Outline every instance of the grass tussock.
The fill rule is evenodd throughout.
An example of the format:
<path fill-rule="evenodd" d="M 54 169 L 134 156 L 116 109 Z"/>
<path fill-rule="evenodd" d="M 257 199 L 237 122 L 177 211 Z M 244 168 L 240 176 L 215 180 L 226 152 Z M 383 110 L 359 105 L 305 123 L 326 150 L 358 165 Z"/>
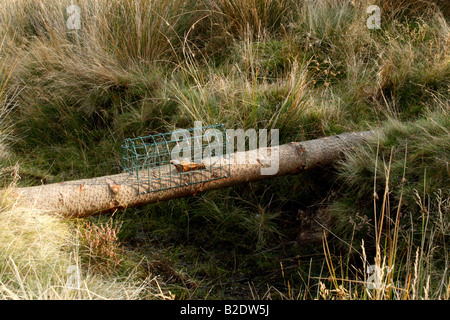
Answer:
<path fill-rule="evenodd" d="M 385 193 L 389 195 L 389 203 L 394 204 L 389 208 L 393 211 L 401 210 L 419 216 L 421 212 L 417 210 L 417 197 L 422 198 L 419 202 L 421 208 L 426 202 L 426 198 L 434 198 L 436 194 L 443 192 L 443 199 L 448 198 L 449 169 L 447 165 L 450 152 L 448 117 L 444 116 L 425 121 L 424 120 L 406 124 L 395 121 L 388 123 L 380 135 L 373 138 L 366 147 L 359 149 L 347 157 L 346 161 L 342 163 L 339 174 L 345 188 L 349 190 L 348 197 L 343 197 L 342 202 L 336 201 L 337 207 L 345 208 L 344 203 L 355 202 L 349 206 L 355 208 L 360 214 L 369 213 L 374 208 L 362 209 L 368 203 L 373 202 L 379 207 Z M 419 225 L 414 224 L 409 227 L 420 231 Z M 385 185 L 389 179 L 389 186 Z M 373 215 L 368 216 L 373 220 Z M 353 192 L 357 186 L 357 192 Z M 360 205 L 356 204 L 361 200 Z"/>
<path fill-rule="evenodd" d="M 67 0 L 5 0 L 0 9 L 0 174 L 3 186 L 25 186 L 120 173 L 120 146 L 124 139 L 190 127 L 196 119 L 206 124 L 223 123 L 226 128 L 280 129 L 280 143 L 311 139 L 344 132 L 379 128 L 379 134 L 366 145 L 353 150 L 334 170 L 261 182 L 117 213 L 111 218 L 96 218 L 81 222 L 63 222 L 56 217 L 4 207 L 0 213 L 0 293 L 6 299 L 131 299 L 176 298 L 379 299 L 448 299 L 448 229 L 449 81 L 450 77 L 448 16 L 441 1 L 377 1 L 381 11 L 381 29 L 367 29 L 369 1 L 211 0 L 133 0 L 79 0 L 75 11 Z M 75 291 L 66 284 L 74 279 L 81 279 Z M 372 289 L 375 267 L 380 277 Z"/>
<path fill-rule="evenodd" d="M 449 226 L 448 185 L 450 181 L 447 163 L 450 152 L 448 125 L 448 116 L 431 120 L 404 124 L 394 121 L 386 125 L 381 134 L 369 141 L 368 146 L 362 147 L 352 152 L 341 166 L 339 176 L 343 183 L 343 189 L 340 193 L 341 197 L 331 205 L 331 211 L 337 218 L 334 233 L 340 235 L 342 243 L 354 243 L 363 242 L 362 252 L 357 246 L 348 248 L 357 257 L 364 262 L 359 275 L 365 275 L 370 260 L 379 269 L 380 283 L 374 291 L 363 293 L 377 299 L 443 299 L 448 296 L 448 254 Z M 356 289 L 353 294 L 362 294 Z M 354 273 L 347 268 L 346 272 Z M 348 284 L 343 287 L 349 288 Z"/>

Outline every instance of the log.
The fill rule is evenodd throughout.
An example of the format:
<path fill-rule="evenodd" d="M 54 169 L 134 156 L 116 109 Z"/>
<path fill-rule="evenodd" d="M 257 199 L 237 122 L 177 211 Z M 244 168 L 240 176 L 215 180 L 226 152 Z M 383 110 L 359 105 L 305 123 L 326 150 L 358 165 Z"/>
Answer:
<path fill-rule="evenodd" d="M 215 180 L 156 191 L 139 195 L 137 181 L 131 173 L 123 173 L 89 179 L 84 179 L 31 187 L 13 189 L 9 194 L 14 198 L 17 206 L 60 215 L 69 218 L 84 217 L 96 214 L 112 212 L 116 210 L 178 198 L 190 196 L 210 190 L 222 188 L 278 176 L 297 174 L 307 170 L 319 167 L 328 167 L 343 157 L 345 151 L 361 143 L 374 134 L 375 131 L 353 132 L 301 142 L 291 142 L 280 146 L 263 148 L 242 152 L 237 152 L 230 155 L 229 160 L 230 174 L 226 177 Z M 279 156 L 278 170 L 275 174 L 267 175 L 261 173 L 261 168 L 266 165 L 260 156 L 270 154 L 277 151 Z M 245 156 L 245 164 L 238 160 L 241 156 Z"/>

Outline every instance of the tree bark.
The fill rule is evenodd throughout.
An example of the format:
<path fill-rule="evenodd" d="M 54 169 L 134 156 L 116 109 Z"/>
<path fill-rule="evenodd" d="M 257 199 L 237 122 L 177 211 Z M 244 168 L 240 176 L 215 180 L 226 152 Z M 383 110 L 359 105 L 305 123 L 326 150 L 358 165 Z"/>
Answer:
<path fill-rule="evenodd" d="M 362 142 L 375 133 L 372 131 L 346 133 L 330 137 L 301 142 L 292 142 L 279 146 L 234 153 L 230 155 L 229 176 L 220 179 L 141 194 L 138 193 L 138 185 L 134 176 L 129 173 L 124 173 L 88 179 L 77 180 L 46 185 L 13 189 L 11 193 L 18 206 L 55 214 L 60 214 L 66 217 L 84 217 L 95 214 L 111 212 L 115 210 L 177 198 L 195 195 L 205 191 L 222 188 L 278 176 L 297 174 L 313 168 L 330 166 L 343 156 L 345 151 Z M 273 175 L 261 175 L 261 168 L 266 165 L 260 155 L 279 151 L 279 170 Z M 194 174 L 189 178 L 202 180 L 201 174 Z M 246 156 L 244 164 L 236 159 Z M 142 177 L 146 172 L 141 172 Z M 152 185 L 146 187 L 151 189 Z"/>

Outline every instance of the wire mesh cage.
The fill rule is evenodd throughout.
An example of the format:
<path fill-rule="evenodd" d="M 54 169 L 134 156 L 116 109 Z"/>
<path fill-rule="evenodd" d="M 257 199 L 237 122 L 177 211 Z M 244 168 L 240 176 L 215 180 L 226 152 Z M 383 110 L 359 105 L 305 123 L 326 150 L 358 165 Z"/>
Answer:
<path fill-rule="evenodd" d="M 227 150 L 227 135 L 222 123 L 208 126 L 198 126 L 188 129 L 179 129 L 172 132 L 152 135 L 141 137 L 125 139 L 124 143 L 121 148 L 122 154 L 122 164 L 124 171 L 133 175 L 137 181 L 138 193 L 142 194 L 215 180 L 230 177 L 230 167 L 229 154 Z"/>

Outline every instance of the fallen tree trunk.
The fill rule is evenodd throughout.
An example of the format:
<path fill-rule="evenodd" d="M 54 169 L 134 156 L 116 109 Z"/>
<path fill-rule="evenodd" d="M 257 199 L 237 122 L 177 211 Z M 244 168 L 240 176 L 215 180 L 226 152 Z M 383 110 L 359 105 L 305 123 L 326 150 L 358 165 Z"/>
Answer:
<path fill-rule="evenodd" d="M 297 174 L 303 171 L 321 166 L 329 166 L 342 157 L 344 151 L 362 142 L 368 137 L 374 134 L 373 130 L 356 133 L 346 133 L 334 136 L 302 142 L 292 142 L 279 146 L 234 153 L 230 157 L 230 174 L 225 178 L 156 191 L 139 195 L 137 181 L 130 173 L 124 173 L 89 179 L 77 180 L 33 187 L 17 188 L 10 193 L 15 198 L 17 206 L 60 214 L 66 217 L 82 217 L 155 202 L 194 195 L 205 191 L 227 187 L 277 176 Z M 272 175 L 261 175 L 261 167 L 265 165 L 260 160 L 261 154 L 269 154 L 275 151 L 279 152 L 279 168 L 277 173 Z M 236 160 L 241 156 L 247 156 L 244 164 Z"/>

